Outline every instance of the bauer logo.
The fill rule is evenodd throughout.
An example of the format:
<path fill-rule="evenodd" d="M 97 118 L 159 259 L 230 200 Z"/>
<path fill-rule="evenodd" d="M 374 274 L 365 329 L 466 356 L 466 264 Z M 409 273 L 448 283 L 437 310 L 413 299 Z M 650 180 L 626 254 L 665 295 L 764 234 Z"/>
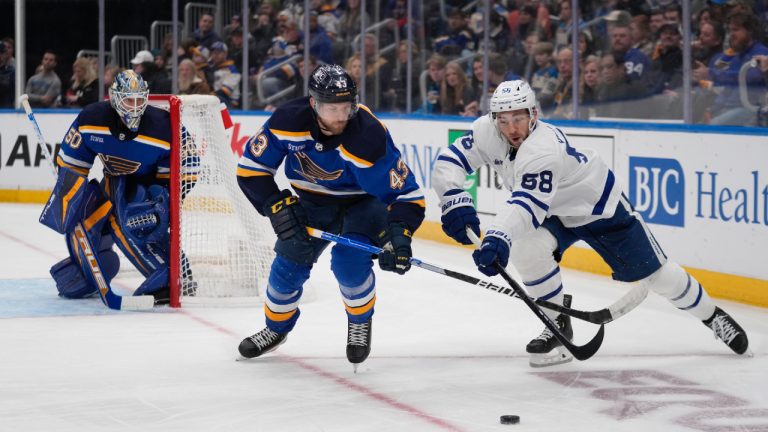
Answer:
<path fill-rule="evenodd" d="M 629 186 L 630 200 L 637 211 L 642 214 L 645 221 L 651 223 L 683 227 L 685 223 L 684 215 L 685 203 L 685 181 L 682 169 L 678 161 L 673 159 L 637 157 L 629 157 Z"/>

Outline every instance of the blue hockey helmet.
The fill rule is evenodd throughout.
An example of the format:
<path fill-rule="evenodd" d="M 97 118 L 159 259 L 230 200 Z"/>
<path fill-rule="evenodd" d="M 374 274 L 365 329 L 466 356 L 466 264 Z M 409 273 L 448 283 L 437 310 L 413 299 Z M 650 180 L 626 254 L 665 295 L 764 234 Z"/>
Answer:
<path fill-rule="evenodd" d="M 355 82 L 345 69 L 338 65 L 319 65 L 312 73 L 309 80 L 308 85 L 309 94 L 314 98 L 316 103 L 334 103 L 347 102 L 351 104 L 351 108 L 349 118 L 354 117 L 358 109 L 358 95 Z M 318 107 L 314 107 L 316 111 Z"/>
<path fill-rule="evenodd" d="M 146 81 L 138 74 L 132 70 L 126 70 L 116 75 L 114 81 L 109 89 L 109 97 L 111 105 L 116 111 L 124 123 L 131 131 L 137 132 L 141 118 L 147 106 L 149 90 Z"/>

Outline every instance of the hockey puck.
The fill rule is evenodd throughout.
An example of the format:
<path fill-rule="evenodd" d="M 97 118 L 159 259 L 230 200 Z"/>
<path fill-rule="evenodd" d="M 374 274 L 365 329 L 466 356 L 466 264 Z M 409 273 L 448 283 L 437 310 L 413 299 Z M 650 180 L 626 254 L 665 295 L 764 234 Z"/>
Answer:
<path fill-rule="evenodd" d="M 516 424 L 520 422 L 520 417 L 517 415 L 504 415 L 500 416 L 500 423 L 503 424 Z"/>

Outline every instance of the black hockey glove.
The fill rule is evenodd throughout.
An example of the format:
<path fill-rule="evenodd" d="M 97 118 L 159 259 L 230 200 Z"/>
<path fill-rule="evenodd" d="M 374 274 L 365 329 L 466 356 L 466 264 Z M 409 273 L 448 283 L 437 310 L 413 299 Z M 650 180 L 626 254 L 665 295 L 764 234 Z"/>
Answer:
<path fill-rule="evenodd" d="M 411 244 L 412 234 L 410 230 L 404 225 L 400 223 L 392 223 L 383 231 L 379 234 L 379 243 L 384 250 L 378 257 L 380 269 L 387 271 L 393 271 L 401 275 L 407 272 L 411 267 L 410 260 L 412 256 Z"/>
<path fill-rule="evenodd" d="M 275 232 L 280 240 L 286 240 L 293 239 L 306 241 L 309 237 L 306 228 L 308 222 L 305 209 L 300 205 L 298 197 L 294 196 L 288 189 L 283 191 L 270 197 L 266 202 L 263 208 L 263 213 L 268 216 Z"/>

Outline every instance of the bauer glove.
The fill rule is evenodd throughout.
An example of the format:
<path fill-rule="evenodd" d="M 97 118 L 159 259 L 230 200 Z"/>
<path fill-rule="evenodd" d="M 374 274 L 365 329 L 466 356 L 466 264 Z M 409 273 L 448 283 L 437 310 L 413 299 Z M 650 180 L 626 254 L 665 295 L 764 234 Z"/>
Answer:
<path fill-rule="evenodd" d="M 302 240 L 308 240 L 309 237 L 306 228 L 308 222 L 306 212 L 299 202 L 299 198 L 295 196 L 288 190 L 283 191 L 270 197 L 266 202 L 263 208 L 263 213 L 269 217 L 272 226 L 276 234 L 280 240 L 287 240 L 291 239 Z"/>
<path fill-rule="evenodd" d="M 412 256 L 411 244 L 412 234 L 410 230 L 402 223 L 392 223 L 383 231 L 379 234 L 379 243 L 384 251 L 378 256 L 379 265 L 382 270 L 395 272 L 402 275 L 408 271 L 411 267 L 410 260 Z"/>
<path fill-rule="evenodd" d="M 480 234 L 480 222 L 476 211 L 474 207 L 474 201 L 470 194 L 460 189 L 452 189 L 445 193 L 441 204 L 442 214 L 441 220 L 443 231 L 451 238 L 462 244 L 468 245 L 472 243 L 467 234 L 466 229 L 467 225 L 479 238 Z"/>
<path fill-rule="evenodd" d="M 472 257 L 480 272 L 488 276 L 494 276 L 499 273 L 493 263 L 498 262 L 502 267 L 506 267 L 508 263 L 510 251 L 510 242 L 506 234 L 496 231 L 487 231 L 480 249 L 474 251 Z"/>

